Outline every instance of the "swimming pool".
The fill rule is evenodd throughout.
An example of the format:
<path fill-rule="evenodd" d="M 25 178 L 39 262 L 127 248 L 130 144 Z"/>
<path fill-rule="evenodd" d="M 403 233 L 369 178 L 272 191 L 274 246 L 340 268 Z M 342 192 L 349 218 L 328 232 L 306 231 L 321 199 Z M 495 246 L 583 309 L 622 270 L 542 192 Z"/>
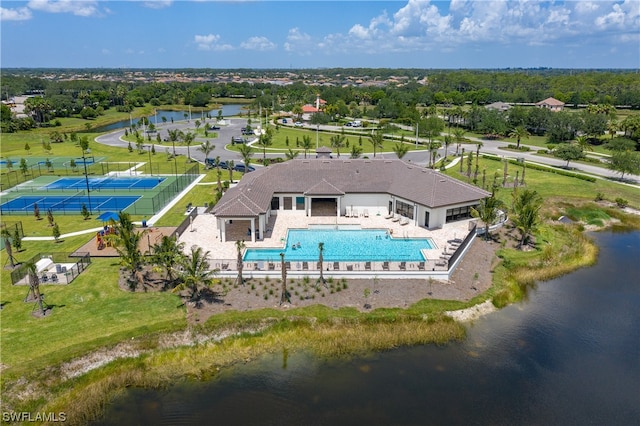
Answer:
<path fill-rule="evenodd" d="M 278 248 L 253 248 L 247 249 L 244 257 L 244 261 L 280 261 L 280 253 L 284 251 L 286 261 L 317 261 L 319 256 L 318 245 L 320 241 L 324 243 L 323 257 L 325 261 L 425 261 L 421 250 L 435 248 L 433 241 L 427 238 L 415 238 L 403 239 L 390 237 L 384 229 L 367 230 L 357 229 L 292 229 L 288 231 L 286 242 L 286 249 Z"/>

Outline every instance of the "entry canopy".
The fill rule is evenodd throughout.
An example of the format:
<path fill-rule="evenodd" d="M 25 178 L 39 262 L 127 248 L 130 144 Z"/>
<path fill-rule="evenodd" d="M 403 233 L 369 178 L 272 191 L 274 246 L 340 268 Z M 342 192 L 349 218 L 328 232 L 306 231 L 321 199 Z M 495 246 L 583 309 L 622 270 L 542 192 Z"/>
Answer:
<path fill-rule="evenodd" d="M 119 220 L 119 214 L 116 212 L 104 212 L 99 217 L 98 215 L 97 220 L 101 220 L 104 222 L 108 222 L 112 220 L 116 222 L 120 221 Z"/>

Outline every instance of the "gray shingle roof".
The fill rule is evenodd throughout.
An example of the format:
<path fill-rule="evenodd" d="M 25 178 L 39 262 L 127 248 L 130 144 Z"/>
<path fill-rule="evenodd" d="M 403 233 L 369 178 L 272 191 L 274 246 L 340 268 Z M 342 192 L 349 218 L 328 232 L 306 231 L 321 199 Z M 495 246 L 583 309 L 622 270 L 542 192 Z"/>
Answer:
<path fill-rule="evenodd" d="M 274 164 L 266 168 L 260 168 L 244 176 L 238 185 L 228 190 L 217 205 L 211 210 L 215 215 L 225 217 L 236 217 L 255 216 L 259 213 L 265 213 L 269 210 L 272 197 L 280 193 L 312 195 L 332 195 L 336 196 L 355 193 L 387 193 L 432 208 L 475 201 L 487 197 L 490 193 L 474 186 L 429 169 L 399 160 L 377 159 L 296 159 L 281 163 Z"/>

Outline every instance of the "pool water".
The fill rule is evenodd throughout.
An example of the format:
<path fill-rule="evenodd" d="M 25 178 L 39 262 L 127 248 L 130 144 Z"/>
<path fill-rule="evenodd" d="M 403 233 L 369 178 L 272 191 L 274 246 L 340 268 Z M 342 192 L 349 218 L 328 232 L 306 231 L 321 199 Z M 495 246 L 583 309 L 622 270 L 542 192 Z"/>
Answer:
<path fill-rule="evenodd" d="M 288 231 L 286 242 L 286 249 L 278 248 L 253 248 L 247 249 L 244 257 L 244 261 L 280 261 L 280 253 L 284 251 L 286 261 L 317 261 L 319 256 L 318 243 L 324 242 L 323 259 L 327 261 L 425 261 L 420 250 L 436 248 L 431 239 L 408 238 L 408 239 L 390 237 L 385 229 L 373 230 L 357 230 L 349 229 L 345 230 L 327 229 L 293 229 Z"/>

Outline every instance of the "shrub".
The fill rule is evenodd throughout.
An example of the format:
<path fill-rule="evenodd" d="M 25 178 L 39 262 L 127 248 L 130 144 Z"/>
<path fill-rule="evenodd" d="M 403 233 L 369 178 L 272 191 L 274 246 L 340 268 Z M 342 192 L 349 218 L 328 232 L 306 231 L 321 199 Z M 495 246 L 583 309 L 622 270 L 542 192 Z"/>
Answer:
<path fill-rule="evenodd" d="M 629 201 L 619 197 L 615 199 L 615 201 L 618 207 L 623 208 L 628 207 L 628 202 Z"/>
<path fill-rule="evenodd" d="M 595 197 L 595 201 L 601 201 L 605 199 L 605 195 L 601 192 L 598 192 Z"/>

